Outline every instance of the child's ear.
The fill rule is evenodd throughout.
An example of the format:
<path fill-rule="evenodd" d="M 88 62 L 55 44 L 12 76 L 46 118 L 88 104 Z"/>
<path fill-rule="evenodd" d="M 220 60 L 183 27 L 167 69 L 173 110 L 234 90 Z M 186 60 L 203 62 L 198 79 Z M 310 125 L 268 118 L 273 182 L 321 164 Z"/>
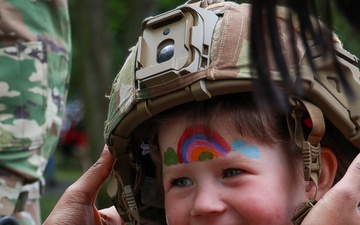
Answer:
<path fill-rule="evenodd" d="M 334 180 L 336 175 L 338 164 L 337 159 L 335 155 L 330 149 L 326 147 L 322 147 L 321 150 L 321 174 L 319 180 L 318 188 L 317 199 L 321 198 L 333 185 Z"/>

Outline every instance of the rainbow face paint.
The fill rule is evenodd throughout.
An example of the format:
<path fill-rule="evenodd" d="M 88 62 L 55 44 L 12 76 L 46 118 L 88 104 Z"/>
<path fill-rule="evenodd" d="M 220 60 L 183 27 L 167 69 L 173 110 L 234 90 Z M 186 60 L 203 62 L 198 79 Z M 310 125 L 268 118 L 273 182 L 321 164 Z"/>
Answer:
<path fill-rule="evenodd" d="M 242 154 L 250 158 L 256 159 L 260 157 L 260 153 L 259 149 L 255 146 L 250 146 L 246 145 L 244 141 L 236 140 L 231 146 L 227 143 L 223 137 L 214 130 L 208 127 L 204 127 L 203 125 L 194 125 L 186 128 L 183 132 L 178 142 L 177 151 L 175 151 L 172 147 L 168 147 L 164 154 L 164 165 L 168 166 L 186 163 L 203 161 L 212 159 L 221 156 L 226 156 L 228 152 L 232 150 Z"/>
<path fill-rule="evenodd" d="M 174 165 L 179 163 L 181 164 L 185 163 L 203 161 L 211 159 L 215 157 L 221 156 L 225 156 L 231 149 L 227 142 L 215 131 L 209 128 L 205 127 L 201 125 L 195 125 L 186 128 L 183 132 L 178 142 L 177 152 L 172 148 L 168 148 L 164 155 L 164 165 Z"/>
<path fill-rule="evenodd" d="M 198 125 L 194 125 L 189 127 L 185 129 L 182 135 L 179 140 L 178 145 L 177 153 L 180 164 L 185 163 L 193 162 L 202 161 L 216 157 L 226 155 L 231 149 L 227 142 L 215 131 L 209 128 L 202 126 Z"/>

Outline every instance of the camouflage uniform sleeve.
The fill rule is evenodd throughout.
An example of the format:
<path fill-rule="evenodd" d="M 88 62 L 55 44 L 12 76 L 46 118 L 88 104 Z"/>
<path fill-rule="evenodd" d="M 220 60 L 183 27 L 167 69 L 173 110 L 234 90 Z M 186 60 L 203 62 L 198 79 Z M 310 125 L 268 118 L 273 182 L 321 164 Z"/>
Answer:
<path fill-rule="evenodd" d="M 47 160 L 56 147 L 61 127 L 61 120 L 67 93 L 70 68 L 70 48 L 71 50 L 69 16 L 67 0 L 0 0 L 0 166 L 14 171 L 29 181 L 33 181 L 41 179 Z"/>

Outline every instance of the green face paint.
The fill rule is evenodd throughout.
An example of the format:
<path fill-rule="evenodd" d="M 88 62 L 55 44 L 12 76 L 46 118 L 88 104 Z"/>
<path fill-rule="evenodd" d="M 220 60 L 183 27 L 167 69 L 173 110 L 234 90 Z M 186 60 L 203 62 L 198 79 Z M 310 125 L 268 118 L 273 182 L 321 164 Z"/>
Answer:
<path fill-rule="evenodd" d="M 164 151 L 164 165 L 168 166 L 173 165 L 177 165 L 179 163 L 177 155 L 174 149 L 170 147 L 168 147 L 166 151 L 165 153 Z"/>
<path fill-rule="evenodd" d="M 203 152 L 199 155 L 198 159 L 199 161 L 203 161 L 212 159 L 214 158 L 214 154 L 213 154 L 210 152 Z"/>

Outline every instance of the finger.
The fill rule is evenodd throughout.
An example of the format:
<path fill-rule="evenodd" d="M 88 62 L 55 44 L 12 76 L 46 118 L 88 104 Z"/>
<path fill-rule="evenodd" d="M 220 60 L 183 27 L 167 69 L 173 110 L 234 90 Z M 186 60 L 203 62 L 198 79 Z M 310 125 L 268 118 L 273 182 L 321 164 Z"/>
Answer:
<path fill-rule="evenodd" d="M 360 154 L 358 154 L 349 167 L 343 178 L 334 186 L 334 188 L 339 190 L 343 199 L 343 201 L 347 202 L 347 205 L 351 208 L 356 207 L 359 211 L 360 201 Z"/>
<path fill-rule="evenodd" d="M 347 181 L 351 187 L 352 188 L 355 190 L 360 190 L 360 154 L 358 154 L 349 167 L 343 179 Z"/>
<path fill-rule="evenodd" d="M 332 208 L 334 212 L 351 212 L 358 211 L 358 208 L 360 200 L 360 192 L 359 194 L 360 186 L 360 153 L 353 161 L 349 167 L 343 178 L 327 193 L 323 197 L 319 202 L 320 202 L 327 206 Z M 356 214 L 359 218 L 360 216 L 359 212 Z"/>
<path fill-rule="evenodd" d="M 78 193 L 78 195 L 82 195 L 84 200 L 83 204 L 89 204 L 89 205 L 93 204 L 99 190 L 108 177 L 111 171 L 114 160 L 113 156 L 111 155 L 107 146 L 105 145 L 99 159 L 72 185 L 69 187 L 69 191 L 73 193 Z"/>
<path fill-rule="evenodd" d="M 344 177 L 332 188 L 322 197 L 310 212 L 305 218 L 301 224 L 304 225 L 331 225 L 346 224 L 350 225 L 354 224 L 359 224 L 360 218 L 360 213 L 358 207 L 360 199 L 360 193 L 359 195 L 360 185 L 360 153 L 353 161 L 349 167 Z"/>
<path fill-rule="evenodd" d="M 112 224 L 117 225 L 125 225 L 125 223 L 121 218 L 117 211 L 116 210 L 114 206 L 107 208 L 99 211 L 99 215 L 101 216 L 103 224 L 112 225 Z"/>
<path fill-rule="evenodd" d="M 209 5 L 219 3 L 224 2 L 224 0 L 207 0 L 208 4 Z"/>

